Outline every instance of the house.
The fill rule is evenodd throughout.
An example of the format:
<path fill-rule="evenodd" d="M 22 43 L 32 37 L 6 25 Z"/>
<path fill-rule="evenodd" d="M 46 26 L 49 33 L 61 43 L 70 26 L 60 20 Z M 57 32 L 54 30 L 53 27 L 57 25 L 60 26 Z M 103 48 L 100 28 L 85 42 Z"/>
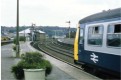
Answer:
<path fill-rule="evenodd" d="M 35 32 L 35 40 L 38 41 L 45 41 L 46 37 L 46 36 L 45 32 L 38 30 L 36 31 Z"/>

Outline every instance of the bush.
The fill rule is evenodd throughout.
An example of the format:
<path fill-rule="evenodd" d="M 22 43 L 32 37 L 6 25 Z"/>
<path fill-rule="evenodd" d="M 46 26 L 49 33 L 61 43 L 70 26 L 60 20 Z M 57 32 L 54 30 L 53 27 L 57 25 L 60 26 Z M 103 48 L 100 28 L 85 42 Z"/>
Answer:
<path fill-rule="evenodd" d="M 12 72 L 13 72 L 15 77 L 18 79 L 23 79 L 24 78 L 24 74 L 23 67 L 18 65 L 12 67 Z"/>
<path fill-rule="evenodd" d="M 16 38 L 14 38 L 13 43 L 16 44 Z"/>
<path fill-rule="evenodd" d="M 29 64 L 34 63 L 40 63 L 42 61 L 43 57 L 43 55 L 38 52 L 26 52 L 26 54 L 21 58 L 28 63 L 31 63 Z"/>
<path fill-rule="evenodd" d="M 46 68 L 46 76 L 50 74 L 52 69 L 52 66 L 50 62 L 46 60 L 43 62 L 45 62 Z"/>
<path fill-rule="evenodd" d="M 16 51 L 16 45 L 13 45 L 13 50 Z"/>
<path fill-rule="evenodd" d="M 26 37 L 22 36 L 20 36 L 19 39 L 19 41 L 26 41 Z"/>
<path fill-rule="evenodd" d="M 45 74 L 46 72 L 46 76 L 51 73 L 52 67 L 51 63 L 48 61 L 44 59 L 43 60 L 43 55 L 39 54 L 41 53 L 35 52 L 26 52 L 26 53 L 22 58 L 22 59 L 17 65 L 12 67 L 12 71 L 17 79 L 20 79 L 24 78 L 24 73 L 23 69 L 42 69 L 40 68 L 46 69 Z"/>
<path fill-rule="evenodd" d="M 19 41 L 26 41 L 26 37 L 22 36 L 20 36 L 19 39 Z M 16 44 L 16 38 L 14 38 L 13 43 Z"/>

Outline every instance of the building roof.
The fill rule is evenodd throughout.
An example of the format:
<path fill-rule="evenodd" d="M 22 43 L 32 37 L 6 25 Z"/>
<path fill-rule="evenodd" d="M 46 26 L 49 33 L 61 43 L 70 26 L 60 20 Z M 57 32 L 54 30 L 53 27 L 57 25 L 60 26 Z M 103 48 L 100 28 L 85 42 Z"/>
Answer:
<path fill-rule="evenodd" d="M 22 31 L 18 32 L 21 33 L 31 33 L 31 31 L 29 27 L 28 29 L 26 29 Z M 41 33 L 46 33 L 40 30 L 38 30 L 40 34 Z"/>
<path fill-rule="evenodd" d="M 116 8 L 118 9 L 114 9 L 106 11 L 102 11 L 102 12 L 91 15 L 84 18 L 79 21 L 80 24 L 85 23 L 96 21 L 104 20 L 109 19 L 116 18 L 120 18 L 121 16 L 121 8 Z"/>
<path fill-rule="evenodd" d="M 18 33 L 30 33 L 30 28 L 23 30 Z"/>
<path fill-rule="evenodd" d="M 40 33 L 46 33 L 40 30 L 37 31 Z"/>

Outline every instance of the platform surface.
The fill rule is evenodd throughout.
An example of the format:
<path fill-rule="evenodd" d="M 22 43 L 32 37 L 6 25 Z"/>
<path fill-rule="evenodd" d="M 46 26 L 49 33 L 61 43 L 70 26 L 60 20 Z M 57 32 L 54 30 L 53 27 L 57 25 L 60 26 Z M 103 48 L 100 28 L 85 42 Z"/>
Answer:
<path fill-rule="evenodd" d="M 80 70 L 69 65 L 50 56 L 49 56 L 44 53 L 39 51 L 42 54 L 44 54 L 44 57 L 48 60 L 50 61 L 53 66 L 53 68 L 51 74 L 46 77 L 46 80 L 99 80 L 99 78 L 93 76 Z M 12 47 L 13 44 L 7 44 L 9 45 L 5 45 L 1 47 L 1 80 L 18 80 L 14 78 L 13 73 L 11 73 L 11 67 L 16 64 L 16 60 L 18 59 L 12 57 L 12 52 L 13 54 Z M 30 42 L 25 42 L 27 43 L 22 42 L 21 44 L 20 42 L 21 53 L 24 53 L 30 51 L 37 51 L 37 50 L 30 46 Z"/>

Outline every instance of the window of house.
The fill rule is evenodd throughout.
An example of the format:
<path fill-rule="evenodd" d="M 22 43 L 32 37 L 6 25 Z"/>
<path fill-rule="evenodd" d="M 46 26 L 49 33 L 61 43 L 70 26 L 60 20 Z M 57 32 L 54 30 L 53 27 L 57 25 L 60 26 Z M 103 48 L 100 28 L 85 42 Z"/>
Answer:
<path fill-rule="evenodd" d="M 110 24 L 108 27 L 107 40 L 107 44 L 108 46 L 117 47 L 121 47 L 121 24 Z"/>
<path fill-rule="evenodd" d="M 88 32 L 88 44 L 93 45 L 102 45 L 103 31 L 103 26 L 99 25 L 101 26 L 93 26 L 89 27 Z"/>

